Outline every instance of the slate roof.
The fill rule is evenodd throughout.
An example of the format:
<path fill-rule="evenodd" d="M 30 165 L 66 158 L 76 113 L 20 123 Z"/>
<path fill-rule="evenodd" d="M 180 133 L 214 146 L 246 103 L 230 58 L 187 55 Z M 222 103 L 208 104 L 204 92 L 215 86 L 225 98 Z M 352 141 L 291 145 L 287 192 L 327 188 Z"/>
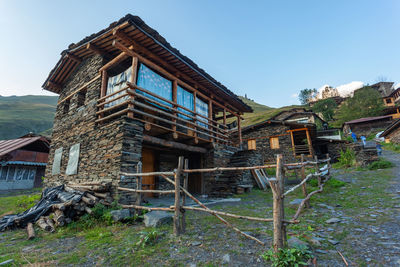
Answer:
<path fill-rule="evenodd" d="M 393 116 L 387 115 L 385 116 L 368 117 L 353 120 L 351 121 L 346 122 L 343 124 L 354 124 L 367 122 L 379 120 L 390 118 Z"/>

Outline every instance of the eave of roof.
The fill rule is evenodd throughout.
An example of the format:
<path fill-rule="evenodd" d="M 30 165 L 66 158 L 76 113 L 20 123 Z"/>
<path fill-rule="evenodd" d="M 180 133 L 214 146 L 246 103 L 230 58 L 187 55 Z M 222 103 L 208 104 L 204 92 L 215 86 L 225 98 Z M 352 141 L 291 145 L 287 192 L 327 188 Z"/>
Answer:
<path fill-rule="evenodd" d="M 208 82 L 212 88 L 219 90 L 225 95 L 231 98 L 235 102 L 235 107 L 242 112 L 253 112 L 252 108 L 246 104 L 235 94 L 208 74 L 190 59 L 180 53 L 180 51 L 173 47 L 155 30 L 149 26 L 137 16 L 127 14 L 126 16 L 115 22 L 111 23 L 109 27 L 87 37 L 76 44 L 71 44 L 68 49 L 63 51 L 60 59 L 56 65 L 52 70 L 42 86 L 45 89 L 53 92 L 60 93 L 52 85 L 53 76 L 60 73 L 60 71 L 71 72 L 80 64 L 75 62 L 68 57 L 68 53 L 73 53 L 79 50 L 84 46 L 93 41 L 94 42 L 100 40 L 111 33 L 115 29 L 119 27 L 124 29 L 130 26 L 134 26 L 161 48 L 168 52 L 176 59 L 177 59 L 188 67 L 204 80 Z M 82 53 L 86 56 L 91 55 L 90 51 L 89 53 Z M 63 74 L 63 78 L 68 75 Z"/>
<path fill-rule="evenodd" d="M 22 138 L 7 140 L 0 140 L 0 157 L 5 155 L 13 151 L 23 147 L 39 140 L 41 140 L 47 143 L 48 143 L 47 139 L 41 136 L 38 136 L 34 137 Z"/>
<path fill-rule="evenodd" d="M 247 126 L 242 128 L 242 133 L 247 131 L 262 127 L 266 125 L 277 124 L 285 125 L 293 127 L 316 128 L 316 125 L 312 123 L 303 123 L 291 122 L 276 120 L 266 120 L 252 125 Z"/>
<path fill-rule="evenodd" d="M 383 116 L 370 117 L 362 118 L 350 121 L 344 123 L 345 125 L 348 124 L 354 124 L 368 122 L 372 121 L 385 119 L 390 118 L 393 116 L 387 115 Z"/>
<path fill-rule="evenodd" d="M 386 128 L 383 133 L 380 134 L 381 137 L 385 137 L 386 136 L 395 130 L 400 127 L 400 119 L 398 119 Z"/>

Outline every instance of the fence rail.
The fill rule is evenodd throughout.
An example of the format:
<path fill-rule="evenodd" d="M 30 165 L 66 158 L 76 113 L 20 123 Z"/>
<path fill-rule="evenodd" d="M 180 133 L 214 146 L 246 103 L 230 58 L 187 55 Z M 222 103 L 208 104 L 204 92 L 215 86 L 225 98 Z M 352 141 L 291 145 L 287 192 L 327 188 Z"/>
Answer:
<path fill-rule="evenodd" d="M 284 163 L 283 155 L 277 155 L 277 159 L 276 164 L 246 167 L 220 167 L 204 169 L 188 169 L 188 160 L 181 157 L 179 157 L 177 170 L 166 172 L 160 172 L 142 173 L 140 162 L 136 173 L 121 173 L 121 175 L 138 178 L 137 189 L 118 187 L 118 190 L 136 193 L 139 200 L 135 205 L 123 205 L 123 207 L 149 211 L 156 210 L 169 211 L 174 212 L 174 234 L 179 235 L 186 231 L 185 212 L 187 210 L 205 212 L 214 216 L 223 223 L 241 235 L 253 240 L 262 245 L 266 245 L 262 241 L 240 230 L 220 216 L 264 222 L 272 222 L 274 231 L 273 241 L 273 245 L 275 252 L 286 246 L 286 225 L 299 223 L 298 219 L 304 207 L 308 207 L 310 198 L 314 195 L 323 191 L 324 184 L 329 178 L 329 171 L 331 167 L 329 155 L 324 159 L 317 159 L 315 156 L 314 161 L 304 161 L 304 155 L 301 155 L 301 162 L 295 163 Z M 266 218 L 247 216 L 220 211 L 210 209 L 188 191 L 188 174 L 192 173 L 247 170 L 265 169 L 266 168 L 276 168 L 276 177 L 268 179 L 269 184 L 273 195 L 273 218 Z M 141 205 L 141 197 L 142 193 L 174 194 L 175 198 L 174 205 L 169 207 L 149 207 Z M 293 218 L 289 220 L 285 219 L 284 198 L 289 194 L 301 187 L 305 198 L 300 204 Z M 146 190 L 141 188 L 141 177 L 157 175 L 162 178 L 174 186 L 174 190 Z M 284 192 L 284 180 L 286 171 L 300 169 L 302 181 L 296 185 Z M 306 186 L 307 181 L 314 177 L 318 178 L 318 189 L 308 194 Z M 186 197 L 190 198 L 201 207 L 194 207 L 185 205 Z M 305 174 L 306 167 L 315 168 L 315 173 Z M 319 168 L 319 164 L 325 164 L 324 168 Z"/>

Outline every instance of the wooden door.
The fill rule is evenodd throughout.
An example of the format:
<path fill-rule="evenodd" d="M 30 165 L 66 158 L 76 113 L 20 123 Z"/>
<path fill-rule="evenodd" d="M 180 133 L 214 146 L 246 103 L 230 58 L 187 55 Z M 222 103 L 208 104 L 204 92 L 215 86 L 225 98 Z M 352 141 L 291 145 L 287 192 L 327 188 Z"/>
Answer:
<path fill-rule="evenodd" d="M 142 153 L 142 169 L 143 173 L 150 172 L 154 172 L 155 170 L 155 160 L 154 151 L 153 151 L 149 149 L 143 148 Z M 145 190 L 154 190 L 155 188 L 155 177 L 153 176 L 144 176 L 142 179 L 142 188 Z M 146 193 L 145 196 L 150 197 L 154 196 L 153 195 L 152 193 Z"/>

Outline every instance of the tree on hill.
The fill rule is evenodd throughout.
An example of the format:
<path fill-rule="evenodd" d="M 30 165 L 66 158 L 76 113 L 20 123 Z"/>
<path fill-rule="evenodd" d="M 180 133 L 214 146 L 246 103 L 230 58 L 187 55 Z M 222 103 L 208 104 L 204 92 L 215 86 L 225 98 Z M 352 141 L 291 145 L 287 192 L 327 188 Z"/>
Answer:
<path fill-rule="evenodd" d="M 341 126 L 345 122 L 360 118 L 367 117 L 378 116 L 382 115 L 384 109 L 384 105 L 381 96 L 378 91 L 372 88 L 367 86 L 360 89 L 354 92 L 354 96 L 344 101 L 337 111 L 336 115 L 336 119 L 335 126 Z"/>
<path fill-rule="evenodd" d="M 321 100 L 315 103 L 313 106 L 312 110 L 316 113 L 321 113 L 325 121 L 332 121 L 334 118 L 335 110 L 336 110 L 338 106 L 336 102 L 331 98 L 329 98 L 327 99 Z"/>
<path fill-rule="evenodd" d="M 301 90 L 298 97 L 301 104 L 304 105 L 308 104 L 309 101 L 316 96 L 317 92 L 317 90 L 315 88 L 311 89 L 306 88 L 306 89 Z"/>

